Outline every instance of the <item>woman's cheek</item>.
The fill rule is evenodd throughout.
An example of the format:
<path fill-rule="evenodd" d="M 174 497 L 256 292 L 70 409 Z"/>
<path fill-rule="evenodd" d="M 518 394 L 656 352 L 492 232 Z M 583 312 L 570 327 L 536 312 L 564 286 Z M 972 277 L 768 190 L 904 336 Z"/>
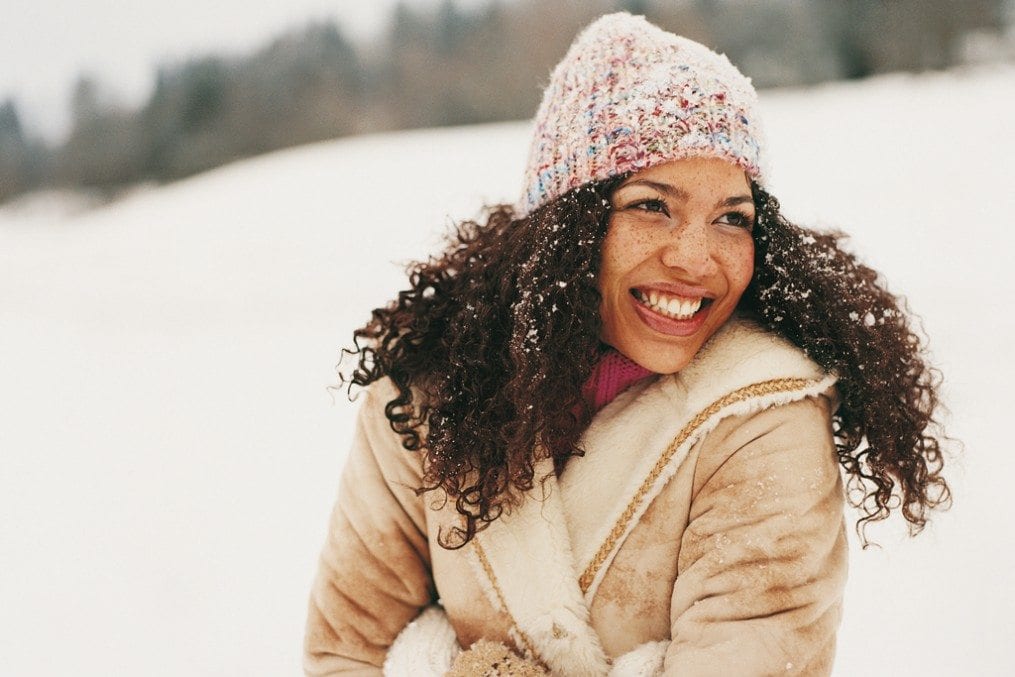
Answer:
<path fill-rule="evenodd" d="M 753 262 L 749 260 L 738 262 L 737 269 L 735 276 L 737 286 L 741 292 L 748 286 L 753 274 Z"/>
<path fill-rule="evenodd" d="M 726 253 L 725 259 L 726 277 L 730 286 L 730 290 L 739 297 L 743 294 L 752 279 L 754 270 L 754 247 L 753 240 L 745 242 L 739 242 L 730 246 Z"/>
<path fill-rule="evenodd" d="M 755 253 L 753 240 L 745 248 L 742 259 L 742 279 L 741 293 L 745 290 L 752 280 L 754 271 L 754 253 Z"/>
<path fill-rule="evenodd" d="M 611 225 L 611 229 L 604 240 L 599 280 L 599 289 L 601 296 L 600 312 L 603 329 L 602 339 L 611 344 L 616 339 L 619 319 L 618 314 L 620 301 L 625 293 L 625 280 L 631 266 L 629 262 L 633 247 L 629 239 Z"/>
<path fill-rule="evenodd" d="M 599 290 L 605 301 L 608 298 L 617 282 L 617 278 L 622 268 L 621 260 L 624 254 L 625 246 L 616 228 L 611 224 L 602 246 L 599 281 Z"/>

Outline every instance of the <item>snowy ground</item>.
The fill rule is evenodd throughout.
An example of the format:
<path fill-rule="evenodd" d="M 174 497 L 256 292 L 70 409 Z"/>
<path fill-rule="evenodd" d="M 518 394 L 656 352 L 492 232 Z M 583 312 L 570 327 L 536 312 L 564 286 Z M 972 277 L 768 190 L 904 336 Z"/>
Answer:
<path fill-rule="evenodd" d="M 56 201 L 0 211 L 0 669 L 2 675 L 297 675 L 306 596 L 350 431 L 354 406 L 329 394 L 334 364 L 352 329 L 400 286 L 400 263 L 430 250 L 449 217 L 471 216 L 482 203 L 515 198 L 525 154 L 527 126 L 510 124 L 336 141 L 246 161 L 164 188 L 138 192 L 108 207 L 65 214 Z M 952 431 L 967 447 L 950 467 L 957 503 L 914 542 L 901 537 L 898 525 L 873 532 L 883 549 L 853 552 L 836 675 L 1015 675 L 1012 616 L 1015 612 L 1015 547 L 1006 518 L 1015 460 L 1002 425 L 1010 413 L 1015 316 L 1007 310 L 1015 289 L 1010 250 L 1015 241 L 1015 134 L 1011 133 L 1015 69 L 879 79 L 763 96 L 770 132 L 773 187 L 789 214 L 807 223 L 844 228 L 855 236 L 855 245 L 923 317 L 946 382 Z"/>

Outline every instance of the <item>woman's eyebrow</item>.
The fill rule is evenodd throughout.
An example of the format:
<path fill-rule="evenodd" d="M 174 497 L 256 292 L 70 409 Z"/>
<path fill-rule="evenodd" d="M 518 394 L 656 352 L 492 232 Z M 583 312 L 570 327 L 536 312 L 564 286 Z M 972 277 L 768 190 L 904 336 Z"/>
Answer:
<path fill-rule="evenodd" d="M 687 192 L 680 188 L 669 184 L 657 182 L 647 179 L 636 179 L 623 184 L 620 188 L 625 188 L 630 186 L 641 185 L 651 188 L 677 199 L 686 201 L 689 196 Z"/>
<path fill-rule="evenodd" d="M 727 198 L 718 203 L 717 206 L 726 207 L 732 207 L 744 203 L 749 203 L 753 204 L 753 198 L 749 195 L 741 195 Z"/>

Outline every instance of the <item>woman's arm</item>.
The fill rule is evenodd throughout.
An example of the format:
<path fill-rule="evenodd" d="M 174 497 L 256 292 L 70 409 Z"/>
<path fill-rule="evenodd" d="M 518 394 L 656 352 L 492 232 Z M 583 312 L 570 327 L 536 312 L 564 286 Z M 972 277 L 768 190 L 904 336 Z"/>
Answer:
<path fill-rule="evenodd" d="M 422 502 L 411 489 L 420 485 L 419 458 L 403 449 L 383 413 L 388 387 L 386 383 L 368 388 L 360 410 L 353 444 L 345 467 L 311 595 L 305 639 L 304 670 L 309 675 L 354 674 L 379 676 L 388 649 L 399 632 L 434 598 Z"/>
<path fill-rule="evenodd" d="M 665 672 L 683 677 L 703 675 L 828 674 L 831 670 L 847 565 L 847 549 L 843 521 L 843 492 L 830 425 L 830 401 L 822 396 L 727 420 L 708 437 L 699 456 L 689 525 L 683 535 L 671 605 L 671 643 L 664 662 Z"/>

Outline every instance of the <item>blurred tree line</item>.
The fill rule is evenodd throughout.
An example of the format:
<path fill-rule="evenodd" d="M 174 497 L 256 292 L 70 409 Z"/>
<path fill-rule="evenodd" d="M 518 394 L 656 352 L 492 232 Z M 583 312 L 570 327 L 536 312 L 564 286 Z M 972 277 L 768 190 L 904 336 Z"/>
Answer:
<path fill-rule="evenodd" d="M 446 0 L 423 10 L 399 4 L 383 34 L 369 46 L 354 45 L 333 22 L 315 23 L 285 34 L 245 58 L 202 57 L 159 68 L 149 99 L 137 109 L 120 108 L 93 78 L 80 76 L 71 96 L 72 129 L 62 144 L 52 146 L 26 133 L 13 100 L 0 101 L 0 202 L 33 189 L 52 187 L 86 188 L 109 194 L 138 181 L 170 181 L 240 158 L 304 143 L 365 132 L 528 118 L 536 111 L 542 85 L 578 30 L 600 14 L 620 9 L 646 15 L 654 23 L 726 53 L 760 88 L 803 84 L 903 70 L 941 69 L 959 62 L 964 38 L 973 31 L 1004 33 L 1006 22 L 1004 0 L 653 0 L 542 2 L 535 0 L 493 0 L 467 11 Z"/>

